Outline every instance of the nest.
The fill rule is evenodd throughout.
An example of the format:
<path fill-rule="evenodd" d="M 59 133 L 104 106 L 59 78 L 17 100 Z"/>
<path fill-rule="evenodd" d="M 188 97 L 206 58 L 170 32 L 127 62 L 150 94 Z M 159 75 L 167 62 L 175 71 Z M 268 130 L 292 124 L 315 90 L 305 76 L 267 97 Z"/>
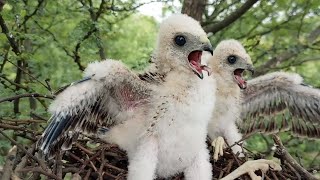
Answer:
<path fill-rule="evenodd" d="M 38 180 L 44 177 L 57 180 L 68 179 L 76 180 L 81 179 L 117 180 L 126 179 L 127 173 L 128 160 L 125 152 L 118 148 L 117 145 L 107 143 L 93 137 L 83 136 L 74 144 L 70 150 L 63 152 L 57 152 L 55 159 L 45 160 L 35 148 L 36 137 L 42 133 L 30 129 L 29 125 L 33 123 L 43 123 L 43 121 L 30 120 L 26 121 L 14 120 L 10 121 L 0 122 L 0 134 L 9 140 L 13 146 L 8 153 L 4 167 L 0 171 L 0 180 L 8 180 L 12 179 L 16 180 L 21 179 Z M 280 159 L 282 171 L 276 171 L 270 170 L 265 174 L 259 171 L 255 173 L 261 176 L 265 179 L 289 179 L 293 180 L 298 179 L 316 179 L 313 175 L 301 166 L 295 160 L 286 150 L 278 136 L 273 135 L 273 140 L 277 147 L 274 153 L 275 158 Z M 240 157 L 232 152 L 230 147 L 226 148 L 222 157 L 215 163 L 212 159 L 213 152 L 211 147 L 208 142 L 208 147 L 210 151 L 213 175 L 213 179 L 221 179 L 239 167 L 250 159 L 259 159 L 263 158 L 261 155 L 253 153 L 247 150 L 244 157 Z M 3 130 L 14 130 L 14 134 L 20 137 L 31 141 L 30 146 L 25 147 L 7 135 Z M 169 179 L 179 180 L 184 179 L 183 174 L 179 174 Z M 246 174 L 238 178 L 246 180 L 251 178 Z"/>
<path fill-rule="evenodd" d="M 15 146 L 9 151 L 6 163 L 3 169 L 2 179 L 5 180 L 11 177 L 13 179 L 40 179 L 44 176 L 51 179 L 61 180 L 69 176 L 73 180 L 83 179 L 118 180 L 126 179 L 127 173 L 128 160 L 125 152 L 118 148 L 116 145 L 104 143 L 97 139 L 92 139 L 88 138 L 79 140 L 73 145 L 71 150 L 56 155 L 55 159 L 47 161 L 40 157 L 40 156 L 36 149 L 34 144 L 28 148 L 25 148 L 12 139 L 1 132 L 0 133 L 8 138 Z M 256 174 L 261 176 L 265 179 L 289 179 L 293 180 L 298 179 L 317 179 L 304 169 L 298 164 L 292 164 L 292 158 L 284 148 L 279 138 L 275 135 L 274 139 L 276 144 L 278 143 L 278 148 L 275 152 L 275 156 L 281 160 L 282 171 L 276 171 L 270 170 L 265 174 L 256 170 Z M 226 148 L 223 156 L 216 162 L 211 159 L 213 170 L 213 179 L 220 179 L 224 177 L 247 161 L 250 157 L 255 159 L 262 158 L 257 154 L 245 154 L 245 157 L 240 157 L 232 152 L 230 148 Z M 169 179 L 180 180 L 184 179 L 183 173 Z M 245 180 L 250 179 L 249 175 L 244 175 L 238 178 Z M 211 149 L 210 153 L 212 158 L 213 153 Z M 94 143 L 99 144 L 93 147 Z M 297 165 L 301 167 L 296 167 Z"/>

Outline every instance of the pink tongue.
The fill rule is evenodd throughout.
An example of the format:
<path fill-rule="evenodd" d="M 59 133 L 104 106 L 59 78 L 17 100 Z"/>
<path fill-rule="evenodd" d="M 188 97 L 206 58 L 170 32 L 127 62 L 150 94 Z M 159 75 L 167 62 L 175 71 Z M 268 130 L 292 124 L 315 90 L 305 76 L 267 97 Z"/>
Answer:
<path fill-rule="evenodd" d="M 245 89 L 246 87 L 246 81 L 242 79 L 242 77 L 238 75 L 235 75 L 235 79 L 237 80 L 238 84 L 240 87 L 240 88 Z"/>
<path fill-rule="evenodd" d="M 191 63 L 195 69 L 199 72 L 203 71 L 202 70 L 202 68 L 200 67 L 198 62 L 192 60 Z"/>
<path fill-rule="evenodd" d="M 201 59 L 202 51 L 194 51 L 189 54 L 188 59 L 190 63 L 194 68 L 194 69 L 200 73 L 202 73 L 203 70 L 208 72 L 208 76 L 210 76 L 212 71 L 211 70 L 210 68 L 204 65 L 201 65 Z"/>

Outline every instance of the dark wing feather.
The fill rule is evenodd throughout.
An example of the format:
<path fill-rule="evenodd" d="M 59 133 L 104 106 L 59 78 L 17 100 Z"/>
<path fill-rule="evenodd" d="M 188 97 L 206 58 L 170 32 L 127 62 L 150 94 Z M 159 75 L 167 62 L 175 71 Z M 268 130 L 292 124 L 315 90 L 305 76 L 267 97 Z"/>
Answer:
<path fill-rule="evenodd" d="M 242 112 L 241 116 L 244 122 L 241 128 L 244 134 L 250 134 L 256 132 L 271 133 L 290 130 L 294 135 L 305 136 L 312 138 L 320 138 L 320 90 L 302 84 L 302 79 L 299 75 L 279 72 L 276 72 L 256 78 L 252 80 L 248 81 L 248 88 L 243 91 L 243 95 Z"/>
<path fill-rule="evenodd" d="M 165 78 L 165 76 L 155 72 L 146 72 L 142 74 L 139 74 L 139 77 L 140 79 L 149 83 L 156 84 L 163 82 Z"/>
<path fill-rule="evenodd" d="M 50 107 L 52 114 L 49 125 L 48 126 L 37 143 L 37 147 L 48 157 L 53 157 L 56 151 L 70 149 L 73 141 L 77 138 L 80 133 L 95 133 L 99 127 L 109 127 L 126 120 L 130 111 L 143 104 L 147 103 L 151 91 L 145 82 L 139 79 L 137 75 L 131 72 L 124 67 L 120 66 L 115 73 L 101 74 L 102 73 L 96 75 L 92 74 L 90 78 L 85 78 L 85 79 L 72 84 L 60 92 Z M 98 66 L 108 65 L 106 61 Z M 115 64 L 119 66 L 119 62 Z M 110 63 L 114 63 L 112 60 Z"/>

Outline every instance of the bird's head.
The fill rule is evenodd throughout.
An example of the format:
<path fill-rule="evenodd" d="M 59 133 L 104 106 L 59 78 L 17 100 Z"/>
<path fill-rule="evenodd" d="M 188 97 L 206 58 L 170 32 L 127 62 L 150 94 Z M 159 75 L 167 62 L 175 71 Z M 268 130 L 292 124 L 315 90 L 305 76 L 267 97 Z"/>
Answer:
<path fill-rule="evenodd" d="M 238 84 L 238 85 L 241 89 L 245 89 L 247 86 L 245 79 L 243 77 L 243 72 L 246 70 L 250 71 L 253 75 L 254 71 L 254 68 L 250 57 L 247 53 L 243 46 L 242 47 L 241 43 L 235 40 L 231 39 L 232 40 L 225 40 L 220 42 L 215 49 L 213 56 L 210 60 L 209 64 L 213 63 L 214 64 L 218 63 L 219 64 L 215 66 L 219 69 L 216 71 L 222 72 L 226 76 L 225 78 L 233 81 Z"/>
<path fill-rule="evenodd" d="M 200 78 L 203 79 L 203 70 L 208 72 L 209 75 L 210 69 L 205 65 L 201 64 L 201 60 L 202 54 L 205 51 L 212 53 L 212 46 L 206 34 L 198 22 L 190 17 L 186 15 L 180 14 L 172 15 L 161 23 L 158 38 L 157 47 L 155 53 L 155 62 L 159 68 L 166 72 L 170 71 L 172 69 L 179 69 L 187 72 L 194 73 Z"/>

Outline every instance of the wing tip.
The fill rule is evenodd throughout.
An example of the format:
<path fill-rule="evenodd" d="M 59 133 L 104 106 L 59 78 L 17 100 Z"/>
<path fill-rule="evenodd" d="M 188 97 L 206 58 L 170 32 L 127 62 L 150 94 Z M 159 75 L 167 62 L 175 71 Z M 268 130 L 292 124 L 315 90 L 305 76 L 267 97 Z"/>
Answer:
<path fill-rule="evenodd" d="M 277 71 L 276 72 L 272 72 L 264 75 L 262 75 L 251 80 L 249 82 L 253 83 L 251 84 L 256 83 L 263 82 L 271 80 L 272 81 L 278 81 L 291 84 L 301 84 L 303 83 L 303 79 L 299 74 L 291 72 Z"/>

